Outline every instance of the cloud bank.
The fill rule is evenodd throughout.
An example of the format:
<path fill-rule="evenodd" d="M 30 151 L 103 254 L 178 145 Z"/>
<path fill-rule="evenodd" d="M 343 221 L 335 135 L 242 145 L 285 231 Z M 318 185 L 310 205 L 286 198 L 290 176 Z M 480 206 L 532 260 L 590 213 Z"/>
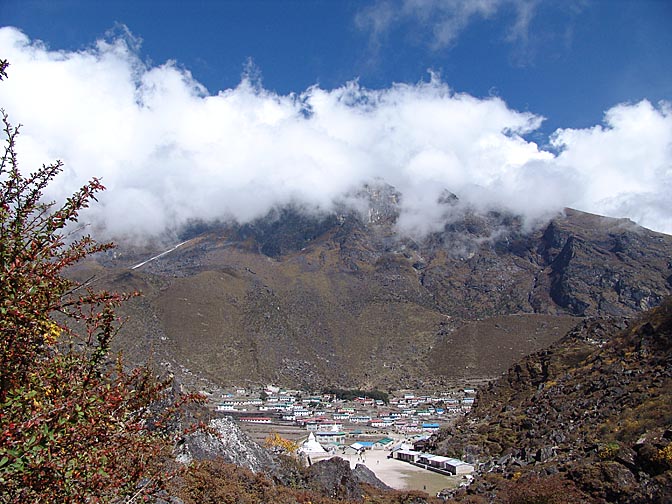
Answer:
<path fill-rule="evenodd" d="M 542 118 L 532 113 L 513 110 L 500 98 L 483 99 L 455 92 L 436 75 L 416 84 L 396 84 L 380 90 L 363 89 L 355 80 L 330 91 L 316 86 L 296 94 L 280 95 L 263 88 L 258 81 L 243 74 L 239 86 L 211 94 L 186 71 L 173 62 L 150 66 L 139 58 L 133 43 L 123 37 L 97 41 L 91 48 L 77 52 L 53 51 L 12 28 L 1 28 L 2 57 L 10 60 L 9 79 L 0 84 L 0 103 L 14 123 L 24 124 L 18 143 L 20 162 L 25 171 L 60 158 L 66 170 L 49 189 L 49 197 L 61 200 L 95 175 L 108 189 L 86 217 L 111 237 L 150 237 L 178 228 L 192 219 L 235 219 L 243 223 L 263 215 L 276 205 L 298 203 L 313 209 L 329 210 L 345 194 L 376 178 L 384 179 L 403 193 L 401 224 L 410 229 L 430 231 L 439 227 L 442 210 L 435 202 L 445 188 L 459 195 L 461 200 L 482 209 L 504 209 L 519 213 L 530 221 L 547 217 L 567 206 L 616 217 L 628 217 L 649 228 L 672 234 L 672 107 L 667 103 L 654 105 L 646 101 L 616 105 L 605 113 L 603 124 L 587 129 L 562 129 L 554 132 L 546 151 L 523 137 L 540 126 Z"/>

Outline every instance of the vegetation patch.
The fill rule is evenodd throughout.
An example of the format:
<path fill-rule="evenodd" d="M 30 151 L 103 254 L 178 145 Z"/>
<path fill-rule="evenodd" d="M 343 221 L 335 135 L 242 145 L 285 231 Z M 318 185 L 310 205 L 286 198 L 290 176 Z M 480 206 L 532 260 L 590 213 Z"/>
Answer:
<path fill-rule="evenodd" d="M 337 399 L 349 401 L 359 398 L 369 398 L 375 400 L 380 400 L 387 404 L 389 403 L 389 394 L 386 392 L 378 390 L 345 389 L 327 388 L 322 391 L 325 394 L 334 395 Z"/>

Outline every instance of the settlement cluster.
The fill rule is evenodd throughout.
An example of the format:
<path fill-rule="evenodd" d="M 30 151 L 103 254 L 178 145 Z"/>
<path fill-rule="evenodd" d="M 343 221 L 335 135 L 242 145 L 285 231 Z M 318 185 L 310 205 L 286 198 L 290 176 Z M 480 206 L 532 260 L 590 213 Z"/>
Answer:
<path fill-rule="evenodd" d="M 255 394 L 241 388 L 223 398 L 215 405 L 218 411 L 230 414 L 243 423 L 281 425 L 295 425 L 306 429 L 310 434 L 300 451 L 307 455 L 325 452 L 336 453 L 360 453 L 372 449 L 386 449 L 392 457 L 447 474 L 465 474 L 473 471 L 473 467 L 459 460 L 433 456 L 423 452 L 424 441 L 444 424 L 469 411 L 473 405 L 476 393 L 472 388 L 457 389 L 437 394 L 420 394 L 406 392 L 391 396 L 387 402 L 363 395 L 350 400 L 339 399 L 335 394 L 304 395 L 301 391 L 284 390 L 269 385 L 262 393 Z"/>

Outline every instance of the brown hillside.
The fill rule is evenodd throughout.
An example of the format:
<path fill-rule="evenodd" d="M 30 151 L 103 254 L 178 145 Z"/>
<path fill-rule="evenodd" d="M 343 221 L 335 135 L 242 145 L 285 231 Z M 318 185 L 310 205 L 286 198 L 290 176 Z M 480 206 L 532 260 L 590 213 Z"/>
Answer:
<path fill-rule="evenodd" d="M 467 211 L 421 242 L 399 237 L 394 228 L 398 195 L 389 189 L 368 194 L 370 208 L 366 219 L 352 213 L 310 216 L 298 209 L 284 209 L 245 226 L 224 225 L 192 227 L 183 245 L 137 267 L 169 247 L 140 250 L 123 247 L 94 266 L 98 281 L 118 290 L 139 289 L 146 295 L 125 307 L 129 320 L 121 335 L 122 346 L 130 357 L 144 359 L 149 351 L 176 372 L 203 376 L 217 384 L 271 382 L 314 389 L 329 385 L 367 387 L 418 387 L 464 379 L 494 378 L 525 353 L 543 348 L 561 336 L 576 321 L 570 317 L 601 314 L 630 315 L 658 304 L 671 290 L 672 237 L 641 228 L 626 220 L 609 219 L 570 210 L 536 231 L 526 232 L 516 217 L 493 213 L 482 215 Z"/>
<path fill-rule="evenodd" d="M 632 321 L 598 319 L 585 321 L 567 336 L 547 350 L 537 352 L 516 364 L 501 378 L 480 391 L 474 409 L 464 420 L 436 437 L 434 446 L 438 452 L 460 456 L 481 462 L 482 475 L 468 492 L 485 496 L 499 494 L 509 488 L 511 479 L 543 478 L 555 475 L 583 495 L 583 502 L 646 503 L 668 503 L 672 489 L 672 299 L 668 299 L 663 305 Z"/>

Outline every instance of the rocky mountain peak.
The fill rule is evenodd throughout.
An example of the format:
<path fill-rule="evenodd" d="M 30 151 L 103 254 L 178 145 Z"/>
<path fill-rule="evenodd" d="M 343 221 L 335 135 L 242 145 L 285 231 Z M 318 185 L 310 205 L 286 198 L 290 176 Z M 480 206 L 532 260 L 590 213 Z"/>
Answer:
<path fill-rule="evenodd" d="M 356 193 L 356 197 L 365 201 L 367 206 L 367 224 L 387 224 L 391 225 L 395 223 L 399 217 L 402 194 L 391 185 L 381 180 L 375 182 L 364 184 L 363 188 Z"/>

